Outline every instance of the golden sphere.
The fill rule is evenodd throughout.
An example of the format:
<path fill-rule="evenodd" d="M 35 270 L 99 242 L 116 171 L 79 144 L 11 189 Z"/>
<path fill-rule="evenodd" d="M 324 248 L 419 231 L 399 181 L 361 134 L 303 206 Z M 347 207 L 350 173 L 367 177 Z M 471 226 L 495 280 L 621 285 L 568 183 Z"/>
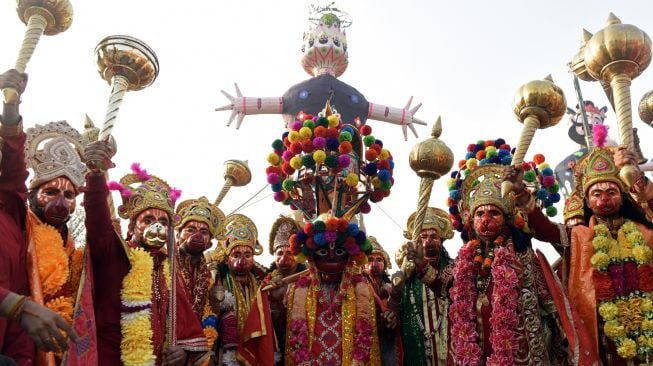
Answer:
<path fill-rule="evenodd" d="M 625 74 L 632 79 L 636 77 L 647 68 L 651 61 L 651 40 L 645 32 L 634 25 L 622 24 L 620 20 L 611 13 L 606 27 L 597 32 L 588 42 L 584 50 L 584 58 L 587 69 L 591 76 L 597 79 L 610 80 L 614 75 Z"/>
<path fill-rule="evenodd" d="M 573 58 L 570 64 L 571 69 L 578 78 L 584 81 L 596 81 L 588 72 L 585 64 L 584 55 L 584 49 L 587 43 L 592 36 L 592 34 L 583 28 L 581 46 L 579 50 Z"/>
<path fill-rule="evenodd" d="M 125 77 L 129 81 L 128 90 L 134 91 L 142 89 L 152 84 L 158 75 L 159 69 L 158 61 L 156 55 L 152 49 L 142 41 L 133 37 L 122 35 L 115 35 L 104 38 L 96 47 L 95 53 L 98 70 L 102 78 L 110 84 L 114 75 L 120 75 Z"/>
<path fill-rule="evenodd" d="M 17 0 L 16 5 L 16 9 L 19 17 L 23 23 L 27 24 L 31 15 L 41 15 L 46 19 L 47 24 L 43 34 L 50 35 L 55 35 L 68 29 L 72 23 L 73 10 L 69 0 Z"/>
<path fill-rule="evenodd" d="M 438 179 L 442 176 L 448 174 L 453 165 L 454 157 L 452 151 L 444 142 L 439 139 L 442 129 L 441 124 L 441 120 L 439 117 L 433 128 L 432 136 L 414 146 L 409 155 L 409 164 L 419 177 L 426 178 Z"/>
<path fill-rule="evenodd" d="M 645 93 L 639 103 L 638 109 L 639 115 L 642 121 L 650 125 L 653 121 L 653 90 Z"/>
<path fill-rule="evenodd" d="M 537 80 L 531 81 L 521 86 L 515 94 L 513 105 L 513 110 L 520 122 L 524 122 L 525 118 L 531 115 L 535 115 L 538 119 L 540 123 L 539 128 L 544 129 L 556 125 L 566 113 L 567 103 L 562 89 L 555 85 L 549 76 L 543 80 Z"/>
<path fill-rule="evenodd" d="M 232 186 L 237 187 L 247 185 L 251 180 L 251 172 L 248 166 L 247 161 L 235 160 L 227 160 L 224 164 L 224 180 L 232 180 Z"/>

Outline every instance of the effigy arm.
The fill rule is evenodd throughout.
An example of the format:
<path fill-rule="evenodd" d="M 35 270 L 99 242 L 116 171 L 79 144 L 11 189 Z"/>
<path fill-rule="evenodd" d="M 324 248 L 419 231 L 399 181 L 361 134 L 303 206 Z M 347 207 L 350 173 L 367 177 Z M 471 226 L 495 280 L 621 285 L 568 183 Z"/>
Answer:
<path fill-rule="evenodd" d="M 236 129 L 239 129 L 245 116 L 247 115 L 262 114 L 283 114 L 283 97 L 266 97 L 262 98 L 258 97 L 244 97 L 241 92 L 237 84 L 235 84 L 236 96 L 231 95 L 223 90 L 220 92 L 229 100 L 229 104 L 216 108 L 215 111 L 220 111 L 231 110 L 231 114 L 228 121 L 227 126 L 230 126 L 235 119 L 236 121 Z"/>

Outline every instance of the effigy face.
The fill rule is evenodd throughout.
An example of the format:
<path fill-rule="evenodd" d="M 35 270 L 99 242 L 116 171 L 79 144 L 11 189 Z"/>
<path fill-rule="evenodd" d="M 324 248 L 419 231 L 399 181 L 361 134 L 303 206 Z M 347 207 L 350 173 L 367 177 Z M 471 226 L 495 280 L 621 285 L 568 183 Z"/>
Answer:
<path fill-rule="evenodd" d="M 244 276 L 248 274 L 253 267 L 254 263 L 254 254 L 252 248 L 248 246 L 244 245 L 240 245 L 233 248 L 228 255 L 227 263 L 229 268 L 232 273 L 238 276 Z"/>
<path fill-rule="evenodd" d="M 618 214 L 623 202 L 622 199 L 621 191 L 618 185 L 612 182 L 597 182 L 589 188 L 587 198 L 587 204 L 594 214 L 601 217 L 609 217 Z"/>
<path fill-rule="evenodd" d="M 496 205 L 480 205 L 475 211 L 473 217 L 473 225 L 475 233 L 482 239 L 487 241 L 491 241 L 498 237 L 504 228 L 505 224 L 505 218 L 503 213 Z"/>
<path fill-rule="evenodd" d="M 371 253 L 368 257 L 368 262 L 366 265 L 366 269 L 370 275 L 375 276 L 379 276 L 383 274 L 385 270 L 385 263 L 384 256 L 379 253 Z"/>
<path fill-rule="evenodd" d="M 134 240 L 142 247 L 155 249 L 160 248 L 165 245 L 168 239 L 168 228 L 170 224 L 168 213 L 163 210 L 155 208 L 151 208 L 145 210 L 139 214 L 136 218 L 133 230 Z"/>
<path fill-rule="evenodd" d="M 295 258 L 290 249 L 290 245 L 285 245 L 277 248 L 274 253 L 275 258 L 274 259 L 276 265 L 282 273 L 290 274 L 296 270 L 297 264 Z"/>
<path fill-rule="evenodd" d="M 341 247 L 334 247 L 330 245 L 327 247 L 322 247 L 316 250 L 314 254 L 314 259 L 315 265 L 318 271 L 325 274 L 330 275 L 342 273 L 346 268 L 349 257 L 347 250 Z"/>
<path fill-rule="evenodd" d="M 326 73 L 338 77 L 344 73 L 348 65 L 347 44 L 346 36 L 345 32 L 341 30 L 341 20 L 334 13 L 324 13 L 314 26 L 304 33 L 302 49 L 302 64 L 306 72 L 310 75 L 315 76 Z"/>
<path fill-rule="evenodd" d="M 46 222 L 51 225 L 55 226 L 59 226 L 67 222 L 76 206 L 76 189 L 70 180 L 64 177 L 57 177 L 39 186 L 36 195 L 37 210 L 42 210 Z"/>
<path fill-rule="evenodd" d="M 208 224 L 195 220 L 191 220 L 186 223 L 179 233 L 179 238 L 178 242 L 182 250 L 190 254 L 198 254 L 202 253 L 211 246 L 210 239 L 211 241 L 211 234 L 209 230 Z"/>
<path fill-rule="evenodd" d="M 419 238 L 420 243 L 423 247 L 423 251 L 425 259 L 429 260 L 438 258 L 442 247 L 442 241 L 438 232 L 434 229 L 421 230 Z"/>

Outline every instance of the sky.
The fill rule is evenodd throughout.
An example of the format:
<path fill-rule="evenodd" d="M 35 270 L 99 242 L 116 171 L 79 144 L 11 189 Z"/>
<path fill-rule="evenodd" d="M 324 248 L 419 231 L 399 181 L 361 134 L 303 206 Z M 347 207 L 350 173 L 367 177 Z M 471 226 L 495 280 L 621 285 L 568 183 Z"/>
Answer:
<path fill-rule="evenodd" d="M 220 93 L 221 88 L 234 95 L 234 81 L 247 97 L 279 97 L 293 85 L 309 78 L 300 65 L 302 34 L 309 27 L 308 14 L 310 1 L 188 0 L 181 2 L 150 0 L 77 0 L 72 3 L 74 14 L 71 28 L 59 35 L 43 36 L 27 68 L 29 83 L 22 99 L 21 110 L 26 127 L 64 119 L 81 130 L 86 113 L 100 126 L 103 120 L 111 87 L 99 76 L 94 60 L 94 48 L 105 36 L 123 34 L 142 39 L 158 56 L 160 71 L 157 80 L 147 89 L 126 93 L 113 134 L 119 146 L 110 177 L 117 180 L 129 171 L 130 164 L 137 161 L 152 174 L 183 190 L 181 200 L 206 196 L 214 200 L 223 185 L 223 162 L 230 159 L 248 160 L 253 179 L 248 186 L 232 188 L 220 206 L 227 215 L 258 193 L 266 184 L 265 170 L 271 142 L 285 130 L 280 115 L 247 116 L 239 130 L 226 125 L 230 113 L 213 111 L 229 101 Z M 365 218 L 366 233 L 376 236 L 392 257 L 403 240 L 402 234 L 407 218 L 416 208 L 419 179 L 407 164 L 410 148 L 430 135 L 431 124 L 441 115 L 443 128 L 441 139 L 452 149 L 456 162 L 464 157 L 466 146 L 480 139 L 503 138 L 515 146 L 522 128 L 510 107 L 516 90 L 525 83 L 550 74 L 564 92 L 569 106 L 574 108 L 577 102 L 567 64 L 579 49 L 582 27 L 594 33 L 603 27 L 610 11 L 626 23 L 634 24 L 650 34 L 653 30 L 650 1 L 565 1 L 529 2 L 521 0 L 444 2 L 440 1 L 342 0 L 335 5 L 350 14 L 354 23 L 347 29 L 349 68 L 339 79 L 358 89 L 369 101 L 402 108 L 411 96 L 423 105 L 416 115 L 430 125 L 416 127 L 420 136 L 404 141 L 399 126 L 370 120 L 375 135 L 393 153 L 395 185 L 390 196 L 375 206 Z M 255 220 L 261 243 L 267 251 L 258 260 L 266 265 L 272 261 L 267 252 L 269 230 L 277 215 L 288 212 L 287 207 L 274 201 L 267 187 L 239 211 Z M 542 152 L 553 166 L 577 148 L 567 136 L 568 120 L 567 116 L 556 126 L 537 132 L 526 158 Z M 0 10 L 0 30 L 3 34 L 0 64 L 6 69 L 13 68 L 25 28 L 16 14 L 13 1 L 3 1 Z M 633 81 L 631 89 L 634 111 L 642 95 L 653 87 L 653 71 L 648 70 Z M 608 103 L 599 83 L 580 82 L 584 98 L 602 106 Z M 641 122 L 635 111 L 634 124 L 639 130 L 645 157 L 653 158 L 652 129 Z M 447 190 L 444 178 L 435 183 L 430 204 L 445 209 Z M 458 236 L 444 244 L 454 256 L 462 242 Z M 606 122 L 616 138 L 615 115 L 610 109 Z M 547 245 L 539 244 L 551 261 L 556 257 Z M 562 212 L 562 202 L 556 206 Z"/>

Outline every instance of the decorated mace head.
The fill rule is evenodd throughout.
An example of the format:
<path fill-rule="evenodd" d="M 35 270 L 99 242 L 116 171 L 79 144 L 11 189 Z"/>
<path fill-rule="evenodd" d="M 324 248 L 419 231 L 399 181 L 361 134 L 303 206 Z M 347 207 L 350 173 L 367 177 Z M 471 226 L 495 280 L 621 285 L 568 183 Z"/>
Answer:
<path fill-rule="evenodd" d="M 614 75 L 625 74 L 632 79 L 636 77 L 647 68 L 651 61 L 651 40 L 645 32 L 634 25 L 624 24 L 614 14 L 610 13 L 606 27 L 595 33 L 588 42 L 584 50 L 584 56 L 585 64 L 590 75 L 598 80 L 610 80 Z"/>
<path fill-rule="evenodd" d="M 650 91 L 645 93 L 639 103 L 638 109 L 639 115 L 642 121 L 653 127 L 653 90 Z"/>
<path fill-rule="evenodd" d="M 584 51 L 588 41 L 594 36 L 584 28 L 582 31 L 582 38 L 580 48 L 579 50 L 573 58 L 570 65 L 571 69 L 578 78 L 584 81 L 597 81 L 589 73 L 585 64 Z"/>
<path fill-rule="evenodd" d="M 409 162 L 411 169 L 413 169 L 420 178 L 427 178 L 438 179 L 449 172 L 453 165 L 453 154 L 451 150 L 443 141 L 439 140 L 442 130 L 440 117 L 433 126 L 431 137 L 415 145 L 409 155 Z"/>
<path fill-rule="evenodd" d="M 556 125 L 566 113 L 566 109 L 567 103 L 562 89 L 555 85 L 550 75 L 541 80 L 533 80 L 521 86 L 515 94 L 513 105 L 513 110 L 519 121 L 523 123 L 526 118 L 531 115 L 535 115 L 538 119 L 540 123 L 539 128 L 542 129 Z"/>
<path fill-rule="evenodd" d="M 96 60 L 101 77 L 110 84 L 114 76 L 124 76 L 128 81 L 128 90 L 135 91 L 140 90 L 152 84 L 158 75 L 159 69 L 158 61 L 156 55 L 152 49 L 142 41 L 133 37 L 122 35 L 115 35 L 104 38 L 97 46 L 95 50 Z"/>
<path fill-rule="evenodd" d="M 73 10 L 69 0 L 16 0 L 16 9 L 19 17 L 23 23 L 27 24 L 31 15 L 39 15 L 46 19 L 47 24 L 43 34 L 50 35 L 54 35 L 66 31 L 72 23 Z"/>
<path fill-rule="evenodd" d="M 248 165 L 247 161 L 235 160 L 227 160 L 224 164 L 224 180 L 232 180 L 232 186 L 240 187 L 248 184 L 251 180 L 251 172 Z"/>

